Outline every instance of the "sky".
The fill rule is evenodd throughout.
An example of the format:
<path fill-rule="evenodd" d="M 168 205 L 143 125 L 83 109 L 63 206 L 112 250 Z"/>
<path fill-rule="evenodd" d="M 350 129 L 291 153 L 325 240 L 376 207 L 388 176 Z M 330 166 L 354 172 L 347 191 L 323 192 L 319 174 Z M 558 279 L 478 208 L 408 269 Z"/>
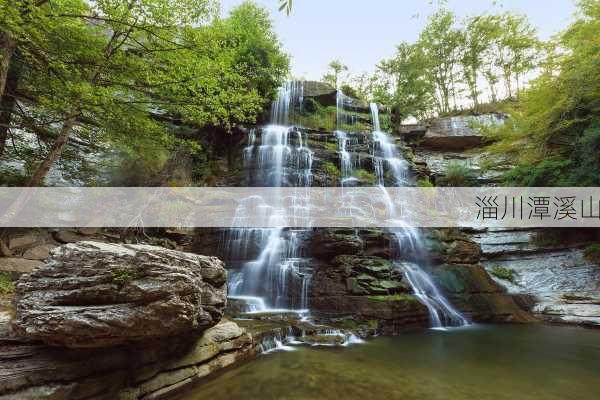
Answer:
<path fill-rule="evenodd" d="M 293 12 L 289 17 L 284 13 L 278 11 L 278 0 L 253 0 L 271 10 L 275 30 L 283 45 L 284 50 L 292 56 L 292 77 L 317 80 L 323 76 L 330 61 L 338 59 L 348 66 L 351 73 L 374 72 L 376 63 L 394 55 L 396 45 L 402 41 L 415 41 L 427 20 L 427 16 L 433 13 L 436 7 L 428 0 L 293 0 Z M 541 39 L 547 39 L 568 26 L 576 9 L 575 0 L 448 0 L 446 7 L 454 12 L 460 18 L 489 11 L 501 12 L 507 10 L 526 14 L 533 26 L 537 28 Z M 226 15 L 231 8 L 243 2 L 243 0 L 221 0 L 222 15 Z M 492 4 L 500 2 L 501 6 Z"/>

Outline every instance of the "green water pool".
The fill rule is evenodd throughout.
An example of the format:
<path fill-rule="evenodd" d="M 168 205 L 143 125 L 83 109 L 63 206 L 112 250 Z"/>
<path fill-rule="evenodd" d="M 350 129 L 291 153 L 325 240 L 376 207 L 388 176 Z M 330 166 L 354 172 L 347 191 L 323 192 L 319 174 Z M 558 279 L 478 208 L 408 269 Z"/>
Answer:
<path fill-rule="evenodd" d="M 445 332 L 431 330 L 394 337 L 382 337 L 345 348 L 298 347 L 293 351 L 273 352 L 225 373 L 197 387 L 183 396 L 183 400 L 292 399 L 313 399 L 358 400 L 377 399 L 428 400 L 432 399 L 515 400 L 541 400 L 600 399 L 600 330 L 551 326 L 479 326 Z"/>

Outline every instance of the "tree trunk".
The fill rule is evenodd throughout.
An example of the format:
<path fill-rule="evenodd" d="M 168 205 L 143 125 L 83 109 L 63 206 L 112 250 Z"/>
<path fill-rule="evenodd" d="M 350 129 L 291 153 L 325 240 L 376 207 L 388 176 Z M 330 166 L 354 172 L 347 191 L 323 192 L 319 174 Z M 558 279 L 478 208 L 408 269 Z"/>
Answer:
<path fill-rule="evenodd" d="M 6 141 L 7 139 L 13 111 L 16 103 L 16 99 L 15 95 L 20 75 L 21 64 L 13 58 L 8 71 L 4 92 L 0 100 L 0 156 L 2 155 L 4 150 Z"/>
<path fill-rule="evenodd" d="M 52 166 L 60 156 L 68 141 L 70 133 L 76 121 L 76 116 L 72 116 L 64 122 L 59 135 L 47 156 L 38 167 L 33 175 L 27 183 L 27 187 L 39 186 L 40 184 L 46 176 Z"/>
<path fill-rule="evenodd" d="M 16 44 L 9 34 L 5 32 L 0 32 L 0 95 L 4 94 L 10 63 L 16 47 Z"/>

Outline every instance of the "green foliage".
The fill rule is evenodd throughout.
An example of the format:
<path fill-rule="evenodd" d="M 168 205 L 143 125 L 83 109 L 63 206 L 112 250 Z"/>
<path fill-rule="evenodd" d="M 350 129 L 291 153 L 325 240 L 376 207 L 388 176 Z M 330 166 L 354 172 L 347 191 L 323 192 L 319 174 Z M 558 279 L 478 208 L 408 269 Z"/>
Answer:
<path fill-rule="evenodd" d="M 364 182 L 369 184 L 373 184 L 377 182 L 377 177 L 372 173 L 366 170 L 362 169 L 358 169 L 354 172 L 354 176 L 358 179 Z"/>
<path fill-rule="evenodd" d="M 397 294 L 393 295 L 388 295 L 368 296 L 369 300 L 381 302 L 413 302 L 418 301 L 413 297 L 415 296 L 404 294 Z"/>
<path fill-rule="evenodd" d="M 459 162 L 450 162 L 447 166 L 445 172 L 444 177 L 440 179 L 440 183 L 444 186 L 455 187 L 468 187 L 473 185 L 474 178 L 473 174 L 469 168 L 463 164 Z"/>
<path fill-rule="evenodd" d="M 81 0 L 61 0 L 49 2 L 31 2 L 27 13 L 21 11 L 22 2 L 2 1 L 1 26 L 18 44 L 19 61 L 22 65 L 18 88 L 31 103 L 13 112 L 11 123 L 13 137 L 29 133 L 45 144 L 34 148 L 29 144 L 29 154 L 12 147 L 12 158 L 22 162 L 34 162 L 30 172 L 40 176 L 33 184 L 41 183 L 48 170 L 61 155 L 68 157 L 67 148 L 56 138 L 63 137 L 102 149 L 113 148 L 130 160 L 143 158 L 152 162 L 152 167 L 159 170 L 164 167 L 161 163 L 172 150 L 186 145 L 191 151 L 201 151 L 203 138 L 196 136 L 203 129 L 219 127 L 224 134 L 237 124 L 254 122 L 288 73 L 289 61 L 273 31 L 268 11 L 250 2 L 245 2 L 233 9 L 227 18 L 217 18 L 218 8 L 214 0 L 146 0 L 127 4 L 119 0 L 88 2 Z M 180 128 L 185 125 L 196 128 L 185 132 Z"/>
<path fill-rule="evenodd" d="M 323 168 L 330 179 L 338 179 L 341 175 L 339 168 L 333 163 L 329 161 L 325 161 L 324 163 L 323 161 Z"/>
<path fill-rule="evenodd" d="M 6 272 L 0 272 L 0 295 L 5 295 L 10 294 L 14 292 L 15 288 L 14 282 L 12 281 L 10 273 Z"/>
<path fill-rule="evenodd" d="M 329 70 L 324 76 L 322 80 L 330 84 L 335 88 L 337 88 L 341 85 L 340 79 L 342 72 L 348 71 L 348 67 L 339 60 L 332 60 L 328 66 Z"/>
<path fill-rule="evenodd" d="M 571 164 L 570 160 L 544 160 L 537 164 L 529 164 L 525 163 L 517 166 L 504 175 L 505 184 L 509 186 L 542 187 L 549 186 L 571 186 L 566 178 L 567 172 Z"/>
<path fill-rule="evenodd" d="M 452 12 L 442 9 L 431 16 L 415 44 L 404 42 L 398 46 L 396 55 L 392 59 L 382 61 L 378 66 L 379 72 L 372 86 L 372 95 L 375 100 L 390 107 L 396 116 L 396 125 L 410 116 L 423 120 L 436 114 L 445 115 L 465 111 L 458 108 L 465 96 L 472 101 L 473 107 L 469 112 L 481 112 L 479 108 L 484 81 L 491 96 L 490 103 L 496 103 L 500 100 L 497 87 L 500 82 L 504 83 L 508 99 L 514 97 L 522 89 L 524 76 L 535 68 L 541 46 L 535 31 L 524 16 L 508 13 L 497 15 L 481 15 L 470 17 L 460 23 Z"/>
<path fill-rule="evenodd" d="M 113 271 L 112 276 L 112 281 L 121 286 L 134 280 L 139 277 L 139 273 L 131 268 L 124 268 Z"/>
<path fill-rule="evenodd" d="M 427 178 L 423 179 L 418 179 L 416 182 L 416 186 L 422 188 L 429 188 L 434 187 L 433 183 Z"/>
<path fill-rule="evenodd" d="M 494 265 L 491 270 L 490 273 L 494 276 L 500 279 L 505 280 L 510 282 L 514 282 L 515 277 L 515 273 L 513 269 L 502 267 L 498 265 Z"/>
<path fill-rule="evenodd" d="M 584 257 L 589 261 L 595 264 L 600 265 L 600 244 L 593 244 L 589 246 L 584 250 Z"/>
<path fill-rule="evenodd" d="M 304 104 L 309 106 L 304 108 L 304 113 L 299 115 L 294 115 L 294 119 L 293 122 L 297 125 L 318 130 L 333 131 L 336 129 L 336 124 L 337 118 L 335 106 L 324 107 L 312 99 L 307 99 Z"/>
<path fill-rule="evenodd" d="M 508 174 L 506 182 L 527 185 L 536 183 L 542 186 L 597 186 L 600 181 L 598 172 L 600 141 L 600 82 L 597 78 L 600 74 L 600 2 L 593 0 L 579 1 L 580 17 L 556 41 L 553 46 L 547 46 L 548 56 L 542 63 L 544 69 L 541 75 L 530 83 L 530 88 L 521 94 L 519 104 L 512 109 L 510 122 L 490 132 L 490 138 L 496 141 L 489 149 L 493 152 L 508 156 L 512 162 L 521 166 Z M 563 49 L 561 54 L 555 49 Z"/>

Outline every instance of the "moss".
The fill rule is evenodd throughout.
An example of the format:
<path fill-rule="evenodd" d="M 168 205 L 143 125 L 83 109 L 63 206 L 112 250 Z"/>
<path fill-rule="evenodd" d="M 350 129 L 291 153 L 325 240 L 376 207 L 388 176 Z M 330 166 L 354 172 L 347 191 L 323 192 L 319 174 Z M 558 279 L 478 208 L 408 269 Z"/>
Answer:
<path fill-rule="evenodd" d="M 396 294 L 394 295 L 388 295 L 372 296 L 368 296 L 369 300 L 383 302 L 411 302 L 418 301 L 413 297 L 415 296 L 404 294 Z"/>
<path fill-rule="evenodd" d="M 422 188 L 429 188 L 434 186 L 427 177 L 426 179 L 418 179 L 416 182 L 416 186 Z"/>
<path fill-rule="evenodd" d="M 596 264 L 600 265 L 600 244 L 593 244 L 589 246 L 584 250 L 584 255 L 585 259 L 595 264 Z"/>
<path fill-rule="evenodd" d="M 373 330 L 377 330 L 379 327 L 379 321 L 377 320 L 368 320 L 367 323 L 368 328 Z"/>
<path fill-rule="evenodd" d="M 338 151 L 338 144 L 336 143 L 330 142 L 326 142 L 322 144 L 324 148 L 329 151 L 334 152 Z"/>
<path fill-rule="evenodd" d="M 9 294 L 14 293 L 15 286 L 14 283 L 11 278 L 10 273 L 5 272 L 1 272 L 0 275 L 0 295 L 5 295 Z"/>
<path fill-rule="evenodd" d="M 128 269 L 124 268 L 113 271 L 112 276 L 112 281 L 120 285 L 123 285 L 136 279 L 139 277 L 139 273 L 132 269 Z"/>
<path fill-rule="evenodd" d="M 377 177 L 374 174 L 367 171 L 363 169 L 359 169 L 355 171 L 355 177 L 369 184 L 373 184 L 377 181 Z"/>
<path fill-rule="evenodd" d="M 496 265 L 494 266 L 493 266 L 490 273 L 494 276 L 500 279 L 512 282 L 514 282 L 515 274 L 514 270 Z"/>
<path fill-rule="evenodd" d="M 323 167 L 329 178 L 336 179 L 340 177 L 340 171 L 338 167 L 333 163 L 329 161 L 325 161 L 323 164 Z"/>

